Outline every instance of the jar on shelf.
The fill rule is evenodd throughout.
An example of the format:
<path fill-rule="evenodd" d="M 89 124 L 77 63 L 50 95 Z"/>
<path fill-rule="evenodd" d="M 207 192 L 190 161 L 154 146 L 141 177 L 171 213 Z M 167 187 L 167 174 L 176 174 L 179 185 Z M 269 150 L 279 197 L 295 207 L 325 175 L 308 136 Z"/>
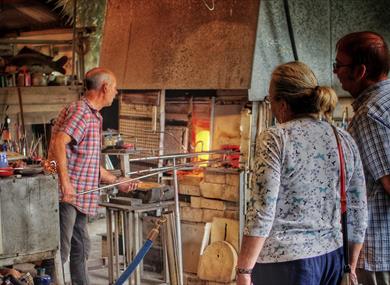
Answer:
<path fill-rule="evenodd" d="M 51 277 L 49 275 L 45 274 L 45 268 L 38 268 L 37 271 L 37 275 L 34 279 L 34 284 L 37 285 L 50 285 L 51 283 Z"/>
<path fill-rule="evenodd" d="M 7 156 L 6 152 L 0 152 L 0 168 L 8 167 L 8 163 Z"/>
<path fill-rule="evenodd" d="M 31 76 L 27 69 L 25 68 L 21 68 L 18 74 L 17 81 L 17 86 L 21 86 L 19 87 L 26 86 L 31 86 Z"/>

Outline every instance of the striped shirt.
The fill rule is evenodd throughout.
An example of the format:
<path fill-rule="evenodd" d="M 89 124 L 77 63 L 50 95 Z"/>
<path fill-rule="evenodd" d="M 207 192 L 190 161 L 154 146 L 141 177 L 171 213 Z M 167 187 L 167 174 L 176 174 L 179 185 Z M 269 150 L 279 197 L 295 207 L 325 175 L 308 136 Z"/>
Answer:
<path fill-rule="evenodd" d="M 357 142 L 362 159 L 366 179 L 368 210 L 369 214 L 368 227 L 366 232 L 365 241 L 358 264 L 358 268 L 362 268 L 369 271 L 390 271 L 390 195 L 386 192 L 379 180 L 383 176 L 390 175 L 390 80 L 385 80 L 367 88 L 353 103 L 355 114 L 351 122 L 348 130 Z"/>
<path fill-rule="evenodd" d="M 342 237 L 340 219 L 341 206 L 340 201 L 340 168 L 336 138 L 329 123 L 307 118 L 302 118 L 287 122 L 263 131 L 257 142 L 253 180 L 253 186 L 247 210 L 245 234 L 251 236 L 267 237 L 257 261 L 261 263 L 283 262 L 319 256 L 335 250 L 342 246 Z M 339 130 L 340 137 L 344 151 L 347 186 L 349 241 L 363 243 L 367 220 L 367 211 L 365 185 L 362 165 L 356 144 L 347 132 Z"/>
<path fill-rule="evenodd" d="M 70 136 L 72 140 L 66 147 L 66 152 L 68 172 L 70 180 L 76 192 L 77 193 L 89 190 L 98 187 L 100 178 L 100 165 L 102 117 L 99 112 L 90 105 L 85 97 L 80 100 L 71 104 L 63 109 L 60 113 L 53 128 L 52 137 L 59 132 L 63 132 Z M 74 206 L 83 213 L 89 215 L 95 215 L 97 211 L 99 195 L 98 191 L 86 194 L 76 196 L 76 200 Z M 62 195 L 60 190 L 59 196 Z"/>

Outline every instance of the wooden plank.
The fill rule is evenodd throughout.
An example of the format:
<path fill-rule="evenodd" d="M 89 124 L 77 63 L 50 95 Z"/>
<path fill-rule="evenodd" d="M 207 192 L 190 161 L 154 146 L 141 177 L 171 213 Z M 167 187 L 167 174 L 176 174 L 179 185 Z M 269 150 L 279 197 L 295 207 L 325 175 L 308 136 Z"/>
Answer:
<path fill-rule="evenodd" d="M 225 210 L 224 215 L 225 218 L 237 220 L 239 219 L 239 214 L 238 210 Z"/>
<path fill-rule="evenodd" d="M 210 183 L 201 181 L 200 186 L 201 196 L 208 198 L 221 199 L 221 200 L 232 201 L 238 201 L 239 197 L 239 191 L 238 187 L 224 184 Z"/>
<path fill-rule="evenodd" d="M 49 87 L 20 87 L 23 101 L 23 107 L 24 113 L 35 113 L 58 112 L 66 105 L 74 101 L 78 100 L 80 89 L 68 86 L 53 86 Z M 7 88 L 0 88 L 0 112 L 4 109 L 6 105 L 10 105 L 7 111 L 7 115 L 18 114 L 20 111 L 18 96 L 16 87 L 11 87 Z M 26 120 L 26 124 L 30 123 Z"/>
<path fill-rule="evenodd" d="M 200 196 L 200 187 L 198 186 L 189 185 L 183 184 L 179 184 L 179 193 L 184 195 L 199 196 Z"/>
<path fill-rule="evenodd" d="M 197 273 L 199 258 L 200 255 L 201 239 L 200 237 L 203 236 L 204 228 L 204 223 L 194 223 L 182 222 L 181 227 L 183 255 L 183 270 L 186 272 Z"/>
<path fill-rule="evenodd" d="M 226 184 L 229 185 L 238 187 L 239 186 L 240 178 L 239 174 L 226 174 Z"/>
<path fill-rule="evenodd" d="M 237 169 L 230 170 L 218 168 L 206 168 L 204 172 L 204 181 L 207 182 L 213 183 L 226 184 L 234 186 L 238 186 L 239 184 L 239 173 Z"/>
<path fill-rule="evenodd" d="M 197 275 L 196 274 L 192 274 L 184 272 L 184 285 L 206 285 L 206 281 L 199 279 Z"/>
<path fill-rule="evenodd" d="M 239 224 L 237 220 L 230 219 L 224 218 L 214 217 L 212 221 L 210 240 L 210 243 L 217 241 L 226 241 L 230 243 L 235 249 L 238 253 L 239 251 L 239 241 L 238 243 L 239 235 Z"/>
<path fill-rule="evenodd" d="M 208 209 L 202 209 L 202 222 L 206 223 L 208 222 L 212 222 L 213 218 L 218 217 L 224 217 L 224 211 Z"/>
<path fill-rule="evenodd" d="M 205 198 L 192 196 L 191 199 L 191 207 L 196 208 L 212 209 L 217 210 L 225 210 L 225 206 L 224 202 L 220 200 L 208 199 Z"/>
<path fill-rule="evenodd" d="M 45 104 L 41 103 L 41 104 L 28 105 L 23 103 L 23 107 L 24 113 L 38 113 L 57 112 L 57 113 L 67 104 Z M 10 106 L 7 111 L 8 116 L 9 115 L 15 115 L 20 113 L 20 109 L 18 105 L 10 105 Z M 4 105 L 0 105 L 0 110 L 2 109 Z M 30 122 L 26 121 L 25 123 L 27 124 Z"/>
<path fill-rule="evenodd" d="M 235 270 L 237 263 L 237 253 L 233 246 L 227 242 L 223 241 L 217 241 L 210 244 L 206 249 L 203 254 L 200 258 L 198 269 L 198 275 L 200 279 L 219 282 L 229 282 L 234 280 L 235 276 Z"/>
<path fill-rule="evenodd" d="M 189 207 L 180 207 L 180 213 L 181 219 L 182 221 L 195 222 L 202 222 L 203 213 L 202 209 L 198 209 Z"/>
<path fill-rule="evenodd" d="M 69 102 L 69 96 L 76 94 L 78 95 L 81 90 L 79 87 L 63 86 L 33 86 L 31 87 L 20 87 L 21 93 L 23 97 L 23 103 L 37 103 L 37 101 L 44 102 L 50 101 L 51 102 Z M 9 104 L 18 104 L 17 95 L 17 87 L 8 87 L 6 88 L 0 88 L 0 99 L 2 103 L 4 99 Z"/>
<path fill-rule="evenodd" d="M 190 204 L 192 208 L 201 208 L 201 199 L 202 198 L 193 196 L 190 198 L 191 200 Z"/>
<path fill-rule="evenodd" d="M 182 175 L 178 176 L 178 182 L 181 184 L 190 185 L 199 186 L 199 183 L 202 181 L 203 177 L 203 173 L 189 173 L 191 174 Z"/>
<path fill-rule="evenodd" d="M 207 171 L 205 171 L 204 177 L 204 181 L 209 183 L 226 184 L 226 177 L 225 173 L 219 173 Z"/>

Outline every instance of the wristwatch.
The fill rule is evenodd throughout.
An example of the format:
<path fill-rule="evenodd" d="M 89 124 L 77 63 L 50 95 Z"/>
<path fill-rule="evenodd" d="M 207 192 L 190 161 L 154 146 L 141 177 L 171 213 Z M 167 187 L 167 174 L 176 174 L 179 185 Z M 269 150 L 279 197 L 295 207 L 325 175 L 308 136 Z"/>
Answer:
<path fill-rule="evenodd" d="M 242 268 L 236 267 L 236 274 L 248 274 L 248 275 L 252 274 L 252 269 Z"/>

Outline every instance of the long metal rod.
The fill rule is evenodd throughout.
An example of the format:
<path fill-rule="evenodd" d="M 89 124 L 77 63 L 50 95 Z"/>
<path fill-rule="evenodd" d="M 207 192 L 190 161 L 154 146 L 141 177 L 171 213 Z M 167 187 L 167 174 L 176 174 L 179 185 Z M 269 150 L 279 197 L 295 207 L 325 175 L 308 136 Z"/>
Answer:
<path fill-rule="evenodd" d="M 238 154 L 240 153 L 236 151 L 226 150 L 213 150 L 209 151 L 195 152 L 183 154 L 175 154 L 160 156 L 150 156 L 146 157 L 129 159 L 130 162 L 142 161 L 153 160 L 164 159 L 183 158 L 187 158 L 196 157 L 200 155 L 209 154 L 224 154 L 228 155 L 233 154 Z"/>
<path fill-rule="evenodd" d="M 139 228 L 140 222 L 140 217 L 139 219 L 140 214 L 139 213 L 135 211 L 134 214 L 134 250 L 135 252 L 139 252 L 141 248 L 140 237 L 139 239 L 140 226 Z M 137 267 L 135 270 L 135 284 L 139 285 L 140 283 L 141 285 L 141 271 L 140 267 Z M 142 261 L 142 259 L 140 259 L 138 263 Z"/>
<path fill-rule="evenodd" d="M 136 178 L 132 178 L 128 179 L 115 183 L 99 187 L 86 191 L 78 193 L 75 194 L 77 195 L 83 195 L 89 193 L 98 191 L 114 187 L 115 186 L 125 183 L 135 181 L 140 179 L 145 178 L 159 174 L 162 171 L 156 171 L 156 172 L 144 175 Z"/>
<path fill-rule="evenodd" d="M 112 211 L 111 209 L 107 207 L 106 210 L 107 233 L 108 256 L 108 270 L 109 280 L 109 284 L 113 284 L 114 280 L 113 263 L 113 241 L 112 222 Z"/>
<path fill-rule="evenodd" d="M 215 106 L 216 98 L 214 95 L 211 100 L 210 120 L 210 128 L 209 145 L 209 149 L 211 149 L 213 148 L 214 130 L 215 112 Z"/>
<path fill-rule="evenodd" d="M 164 151 L 165 147 L 164 148 L 165 142 L 165 109 L 166 95 L 165 90 L 161 90 L 160 95 L 160 126 L 159 130 L 160 134 L 159 143 L 159 155 L 160 157 L 164 155 Z M 162 167 L 163 165 L 163 160 L 159 158 L 158 163 L 158 167 Z M 161 183 L 162 177 L 163 174 L 161 173 L 158 178 L 159 178 L 159 183 Z"/>
<path fill-rule="evenodd" d="M 115 227 L 114 233 L 115 247 L 114 245 L 115 251 L 114 249 L 115 255 L 115 277 L 118 277 L 119 275 L 120 268 L 119 257 L 120 253 L 119 252 L 119 243 L 120 245 L 119 238 L 119 211 L 115 210 L 117 211 L 114 211 L 114 229 Z"/>
<path fill-rule="evenodd" d="M 156 175 L 169 170 L 173 170 L 179 168 L 183 170 L 186 169 L 191 169 L 200 168 L 200 166 L 196 166 L 193 164 L 204 164 L 209 162 L 207 161 L 198 161 L 200 162 L 195 162 L 182 164 L 174 166 L 163 167 L 154 169 L 148 169 L 137 171 L 127 173 L 130 175 L 143 173 L 146 172 L 156 171 L 155 172 L 141 176 L 133 178 L 125 179 L 119 182 L 114 183 L 107 185 L 99 187 L 86 191 L 78 193 L 75 194 L 77 195 L 81 195 L 106 189 L 111 188 L 118 185 L 138 180 Z M 212 162 L 221 162 L 226 161 L 228 160 L 209 160 Z"/>
<path fill-rule="evenodd" d="M 167 254 L 167 267 L 168 271 L 169 283 L 171 285 L 178 285 L 179 281 L 178 280 L 178 274 L 177 257 L 175 249 L 176 248 L 174 242 L 174 228 L 173 223 L 174 221 L 172 212 L 168 213 L 166 213 L 162 215 L 167 218 L 167 222 L 165 226 L 164 227 L 165 231 L 164 232 L 166 242 Z"/>
<path fill-rule="evenodd" d="M 253 102 L 252 103 L 252 112 L 250 124 L 250 141 L 249 152 L 249 156 L 247 161 L 249 161 L 249 164 L 252 168 L 254 159 L 253 158 L 255 154 L 255 149 L 257 133 L 258 129 L 257 128 L 257 123 L 259 119 L 259 102 L 255 101 Z"/>
<path fill-rule="evenodd" d="M 119 213 L 119 221 L 121 232 L 122 240 L 121 238 L 122 248 L 122 260 L 124 267 L 127 267 L 126 258 L 126 250 L 125 252 L 126 246 L 126 241 L 125 228 L 124 217 L 124 213 L 125 212 L 121 211 Z"/>
<path fill-rule="evenodd" d="M 179 196 L 178 180 L 177 175 L 177 167 L 173 170 L 174 186 L 174 193 L 175 207 L 176 229 L 177 240 L 178 244 L 177 248 L 178 254 L 178 272 L 179 285 L 183 285 L 184 284 L 183 271 L 183 266 L 182 249 L 181 230 L 180 217 Z M 173 165 L 176 166 L 176 160 L 174 157 L 173 161 Z"/>
<path fill-rule="evenodd" d="M 239 179 L 239 246 L 241 246 L 243 233 L 245 221 L 246 209 L 246 195 L 245 191 L 246 187 L 245 188 L 246 182 L 246 176 L 247 174 L 245 169 L 244 171 L 240 172 Z"/>

